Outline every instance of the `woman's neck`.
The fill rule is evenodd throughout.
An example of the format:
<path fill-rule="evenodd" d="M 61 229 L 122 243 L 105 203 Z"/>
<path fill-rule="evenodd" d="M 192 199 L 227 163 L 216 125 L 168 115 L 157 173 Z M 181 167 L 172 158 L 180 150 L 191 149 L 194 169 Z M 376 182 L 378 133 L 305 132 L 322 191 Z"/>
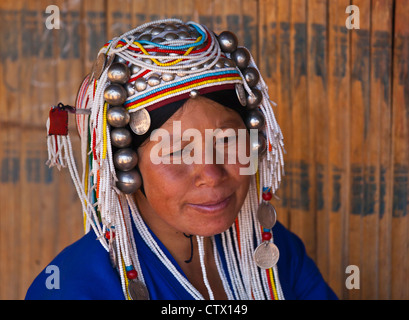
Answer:
<path fill-rule="evenodd" d="M 193 286 L 207 299 L 209 299 L 208 291 L 203 279 L 203 275 L 199 253 L 197 236 L 193 235 L 189 235 L 175 229 L 168 225 L 155 214 L 152 214 L 150 205 L 145 196 L 139 192 L 135 194 L 135 199 L 140 213 L 145 222 L 148 226 L 169 252 L 180 267 Z M 216 299 L 225 299 L 227 298 L 216 266 L 211 238 L 205 237 L 203 240 L 204 258 L 204 262 L 209 283 Z"/>

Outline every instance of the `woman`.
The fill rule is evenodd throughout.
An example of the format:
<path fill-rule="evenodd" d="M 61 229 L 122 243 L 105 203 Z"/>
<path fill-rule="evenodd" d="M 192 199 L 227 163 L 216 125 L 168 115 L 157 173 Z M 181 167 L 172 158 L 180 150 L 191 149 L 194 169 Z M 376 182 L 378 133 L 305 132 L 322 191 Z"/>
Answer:
<path fill-rule="evenodd" d="M 92 72 L 81 84 L 76 103 L 77 126 L 81 137 L 83 174 L 81 180 L 76 169 L 66 128 L 67 106 L 52 107 L 48 124 L 49 165 L 68 166 L 82 204 L 87 234 L 56 257 L 50 264 L 58 268 L 58 289 L 51 282 L 47 268 L 38 276 L 28 291 L 26 299 L 332 299 L 336 297 L 324 281 L 315 265 L 307 255 L 300 240 L 276 221 L 276 212 L 270 201 L 280 183 L 282 166 L 282 135 L 273 113 L 265 84 L 248 50 L 239 46 L 236 36 L 230 32 L 224 32 L 217 36 L 203 25 L 172 19 L 166 19 L 145 24 L 107 43 L 100 51 Z"/>

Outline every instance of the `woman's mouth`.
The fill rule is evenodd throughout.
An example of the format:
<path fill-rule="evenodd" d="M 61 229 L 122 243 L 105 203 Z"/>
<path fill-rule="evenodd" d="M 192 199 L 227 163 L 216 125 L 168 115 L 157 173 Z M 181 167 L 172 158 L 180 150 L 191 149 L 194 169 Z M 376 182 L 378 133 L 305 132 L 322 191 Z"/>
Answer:
<path fill-rule="evenodd" d="M 201 202 L 203 203 L 188 203 L 188 207 L 189 206 L 199 211 L 206 213 L 217 213 L 223 210 L 229 206 L 227 205 L 229 205 L 233 195 L 229 196 L 220 200 Z"/>

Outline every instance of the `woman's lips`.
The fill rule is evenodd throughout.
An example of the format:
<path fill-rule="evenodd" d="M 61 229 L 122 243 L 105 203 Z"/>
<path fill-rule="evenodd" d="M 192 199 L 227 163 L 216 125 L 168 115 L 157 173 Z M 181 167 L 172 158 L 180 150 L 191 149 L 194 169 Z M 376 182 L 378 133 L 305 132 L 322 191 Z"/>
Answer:
<path fill-rule="evenodd" d="M 232 195 L 229 196 L 221 200 L 211 201 L 198 204 L 190 203 L 188 203 L 189 206 L 193 208 L 202 212 L 209 213 L 215 213 L 225 209 L 229 204 L 232 197 Z"/>

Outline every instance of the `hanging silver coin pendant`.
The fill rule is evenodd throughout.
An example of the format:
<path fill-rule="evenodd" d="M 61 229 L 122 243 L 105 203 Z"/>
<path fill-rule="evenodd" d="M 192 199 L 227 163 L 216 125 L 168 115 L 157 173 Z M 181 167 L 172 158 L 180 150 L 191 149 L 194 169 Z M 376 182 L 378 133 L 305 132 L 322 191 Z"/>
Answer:
<path fill-rule="evenodd" d="M 105 66 L 106 56 L 104 53 L 100 53 L 97 58 L 96 62 L 95 63 L 94 72 L 94 76 L 97 81 L 100 77 L 103 71 Z"/>
<path fill-rule="evenodd" d="M 111 244 L 110 242 L 109 253 L 109 254 L 111 265 L 114 269 L 117 268 L 116 250 L 116 245 L 115 240 L 112 240 Z"/>
<path fill-rule="evenodd" d="M 128 288 L 128 293 L 131 299 L 134 300 L 149 300 L 149 294 L 147 289 L 145 285 L 142 281 L 135 279 L 133 279 L 129 281 Z"/>
<path fill-rule="evenodd" d="M 262 269 L 269 269 L 275 266 L 277 263 L 279 259 L 279 251 L 277 247 L 274 243 L 268 242 L 266 241 L 259 245 L 254 252 L 254 253 L 253 257 L 256 264 L 256 265 Z"/>
<path fill-rule="evenodd" d="M 277 218 L 277 216 L 276 211 L 274 207 L 271 203 L 263 201 L 259 206 L 257 213 L 257 217 L 260 223 L 264 228 L 268 229 L 272 229 L 276 222 Z"/>
<path fill-rule="evenodd" d="M 138 135 L 142 135 L 146 133 L 148 131 L 151 124 L 151 119 L 149 114 L 147 110 L 145 109 L 141 109 L 133 113 L 132 111 L 130 114 L 130 120 L 129 124 L 131 129 L 134 133 Z"/>

